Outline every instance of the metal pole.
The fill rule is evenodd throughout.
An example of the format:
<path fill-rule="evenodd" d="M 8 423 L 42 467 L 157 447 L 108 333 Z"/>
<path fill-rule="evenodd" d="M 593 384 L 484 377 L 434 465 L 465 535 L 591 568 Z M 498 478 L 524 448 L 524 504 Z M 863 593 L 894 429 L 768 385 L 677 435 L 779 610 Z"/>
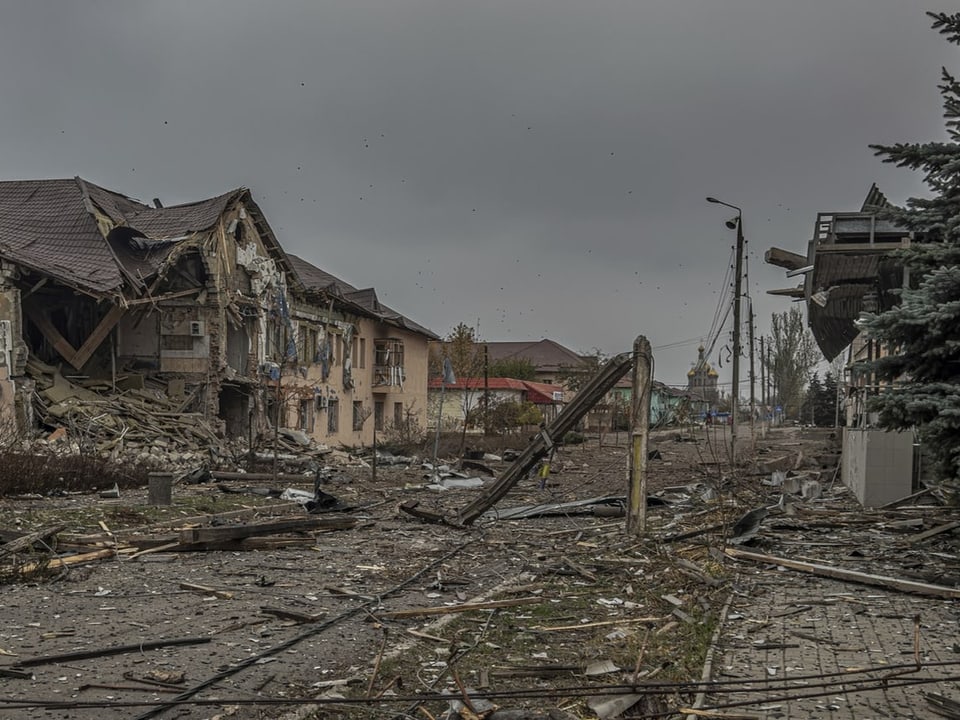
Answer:
<path fill-rule="evenodd" d="M 652 374 L 652 357 L 650 343 L 644 336 L 637 336 L 633 348 L 633 370 L 631 428 L 631 445 L 629 473 L 630 477 L 628 499 L 627 532 L 638 536 L 646 530 L 646 473 L 648 436 L 649 432 Z"/>

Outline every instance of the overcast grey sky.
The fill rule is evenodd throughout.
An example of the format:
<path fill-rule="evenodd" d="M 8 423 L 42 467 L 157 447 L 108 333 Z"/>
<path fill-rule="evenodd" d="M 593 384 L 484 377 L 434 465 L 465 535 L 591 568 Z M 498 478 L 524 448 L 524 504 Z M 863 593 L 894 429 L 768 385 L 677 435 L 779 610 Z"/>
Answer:
<path fill-rule="evenodd" d="M 360 287 L 375 286 L 382 301 L 443 335 L 459 322 L 476 325 L 483 340 L 553 339 L 577 351 L 623 352 L 643 333 L 655 347 L 656 379 L 682 384 L 721 300 L 730 301 L 724 280 L 735 235 L 723 226 L 732 213 L 703 199 L 709 194 L 742 207 L 758 333 L 768 331 L 770 315 L 791 305 L 765 291 L 788 283 L 781 270 L 762 265 L 763 250 L 772 245 L 803 252 L 818 211 L 857 210 L 873 181 L 896 203 L 924 190 L 913 174 L 880 163 L 867 144 L 944 138 L 937 87 L 941 65 L 960 72 L 960 52 L 931 30 L 922 5 L 904 0 L 502 0 L 173 1 L 105 0 L 46 2 L 5 0 L 0 28 L 0 170 L 3 180 L 78 176 L 146 202 L 158 196 L 166 205 L 197 200 L 240 186 L 250 187 L 286 249 Z M 720 379 L 729 381 L 729 360 L 724 356 Z"/>

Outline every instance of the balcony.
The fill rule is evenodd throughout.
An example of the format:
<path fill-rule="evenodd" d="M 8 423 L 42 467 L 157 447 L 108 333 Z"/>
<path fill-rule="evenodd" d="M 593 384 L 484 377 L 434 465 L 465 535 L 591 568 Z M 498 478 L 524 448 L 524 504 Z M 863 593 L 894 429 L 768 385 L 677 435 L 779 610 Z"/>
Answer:
<path fill-rule="evenodd" d="M 381 392 L 388 391 L 402 391 L 406 377 L 404 367 L 404 350 L 402 341 L 394 338 L 374 339 L 374 353 L 373 380 L 372 384 L 375 391 Z"/>

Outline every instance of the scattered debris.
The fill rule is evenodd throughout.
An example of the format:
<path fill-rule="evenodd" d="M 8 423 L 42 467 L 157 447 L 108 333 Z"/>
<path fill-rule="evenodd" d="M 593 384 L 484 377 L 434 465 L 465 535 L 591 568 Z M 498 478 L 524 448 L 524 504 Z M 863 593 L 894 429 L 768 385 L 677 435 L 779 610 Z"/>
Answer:
<path fill-rule="evenodd" d="M 911 593 L 954 599 L 960 598 L 960 589 L 911 581 L 859 572 L 836 567 L 793 560 L 740 550 L 728 547 L 725 551 L 731 558 L 751 560 L 757 562 L 773 564 L 808 573 L 825 577 L 829 577 L 856 583 L 876 586 Z"/>

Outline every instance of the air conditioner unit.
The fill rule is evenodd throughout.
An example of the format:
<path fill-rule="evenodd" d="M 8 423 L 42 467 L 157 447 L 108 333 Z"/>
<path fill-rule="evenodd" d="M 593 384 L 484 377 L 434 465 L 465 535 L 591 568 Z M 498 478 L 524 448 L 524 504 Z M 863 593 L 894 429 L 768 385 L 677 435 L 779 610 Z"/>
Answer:
<path fill-rule="evenodd" d="M 190 321 L 190 335 L 193 337 L 201 337 L 205 335 L 205 325 L 203 321 Z"/>

